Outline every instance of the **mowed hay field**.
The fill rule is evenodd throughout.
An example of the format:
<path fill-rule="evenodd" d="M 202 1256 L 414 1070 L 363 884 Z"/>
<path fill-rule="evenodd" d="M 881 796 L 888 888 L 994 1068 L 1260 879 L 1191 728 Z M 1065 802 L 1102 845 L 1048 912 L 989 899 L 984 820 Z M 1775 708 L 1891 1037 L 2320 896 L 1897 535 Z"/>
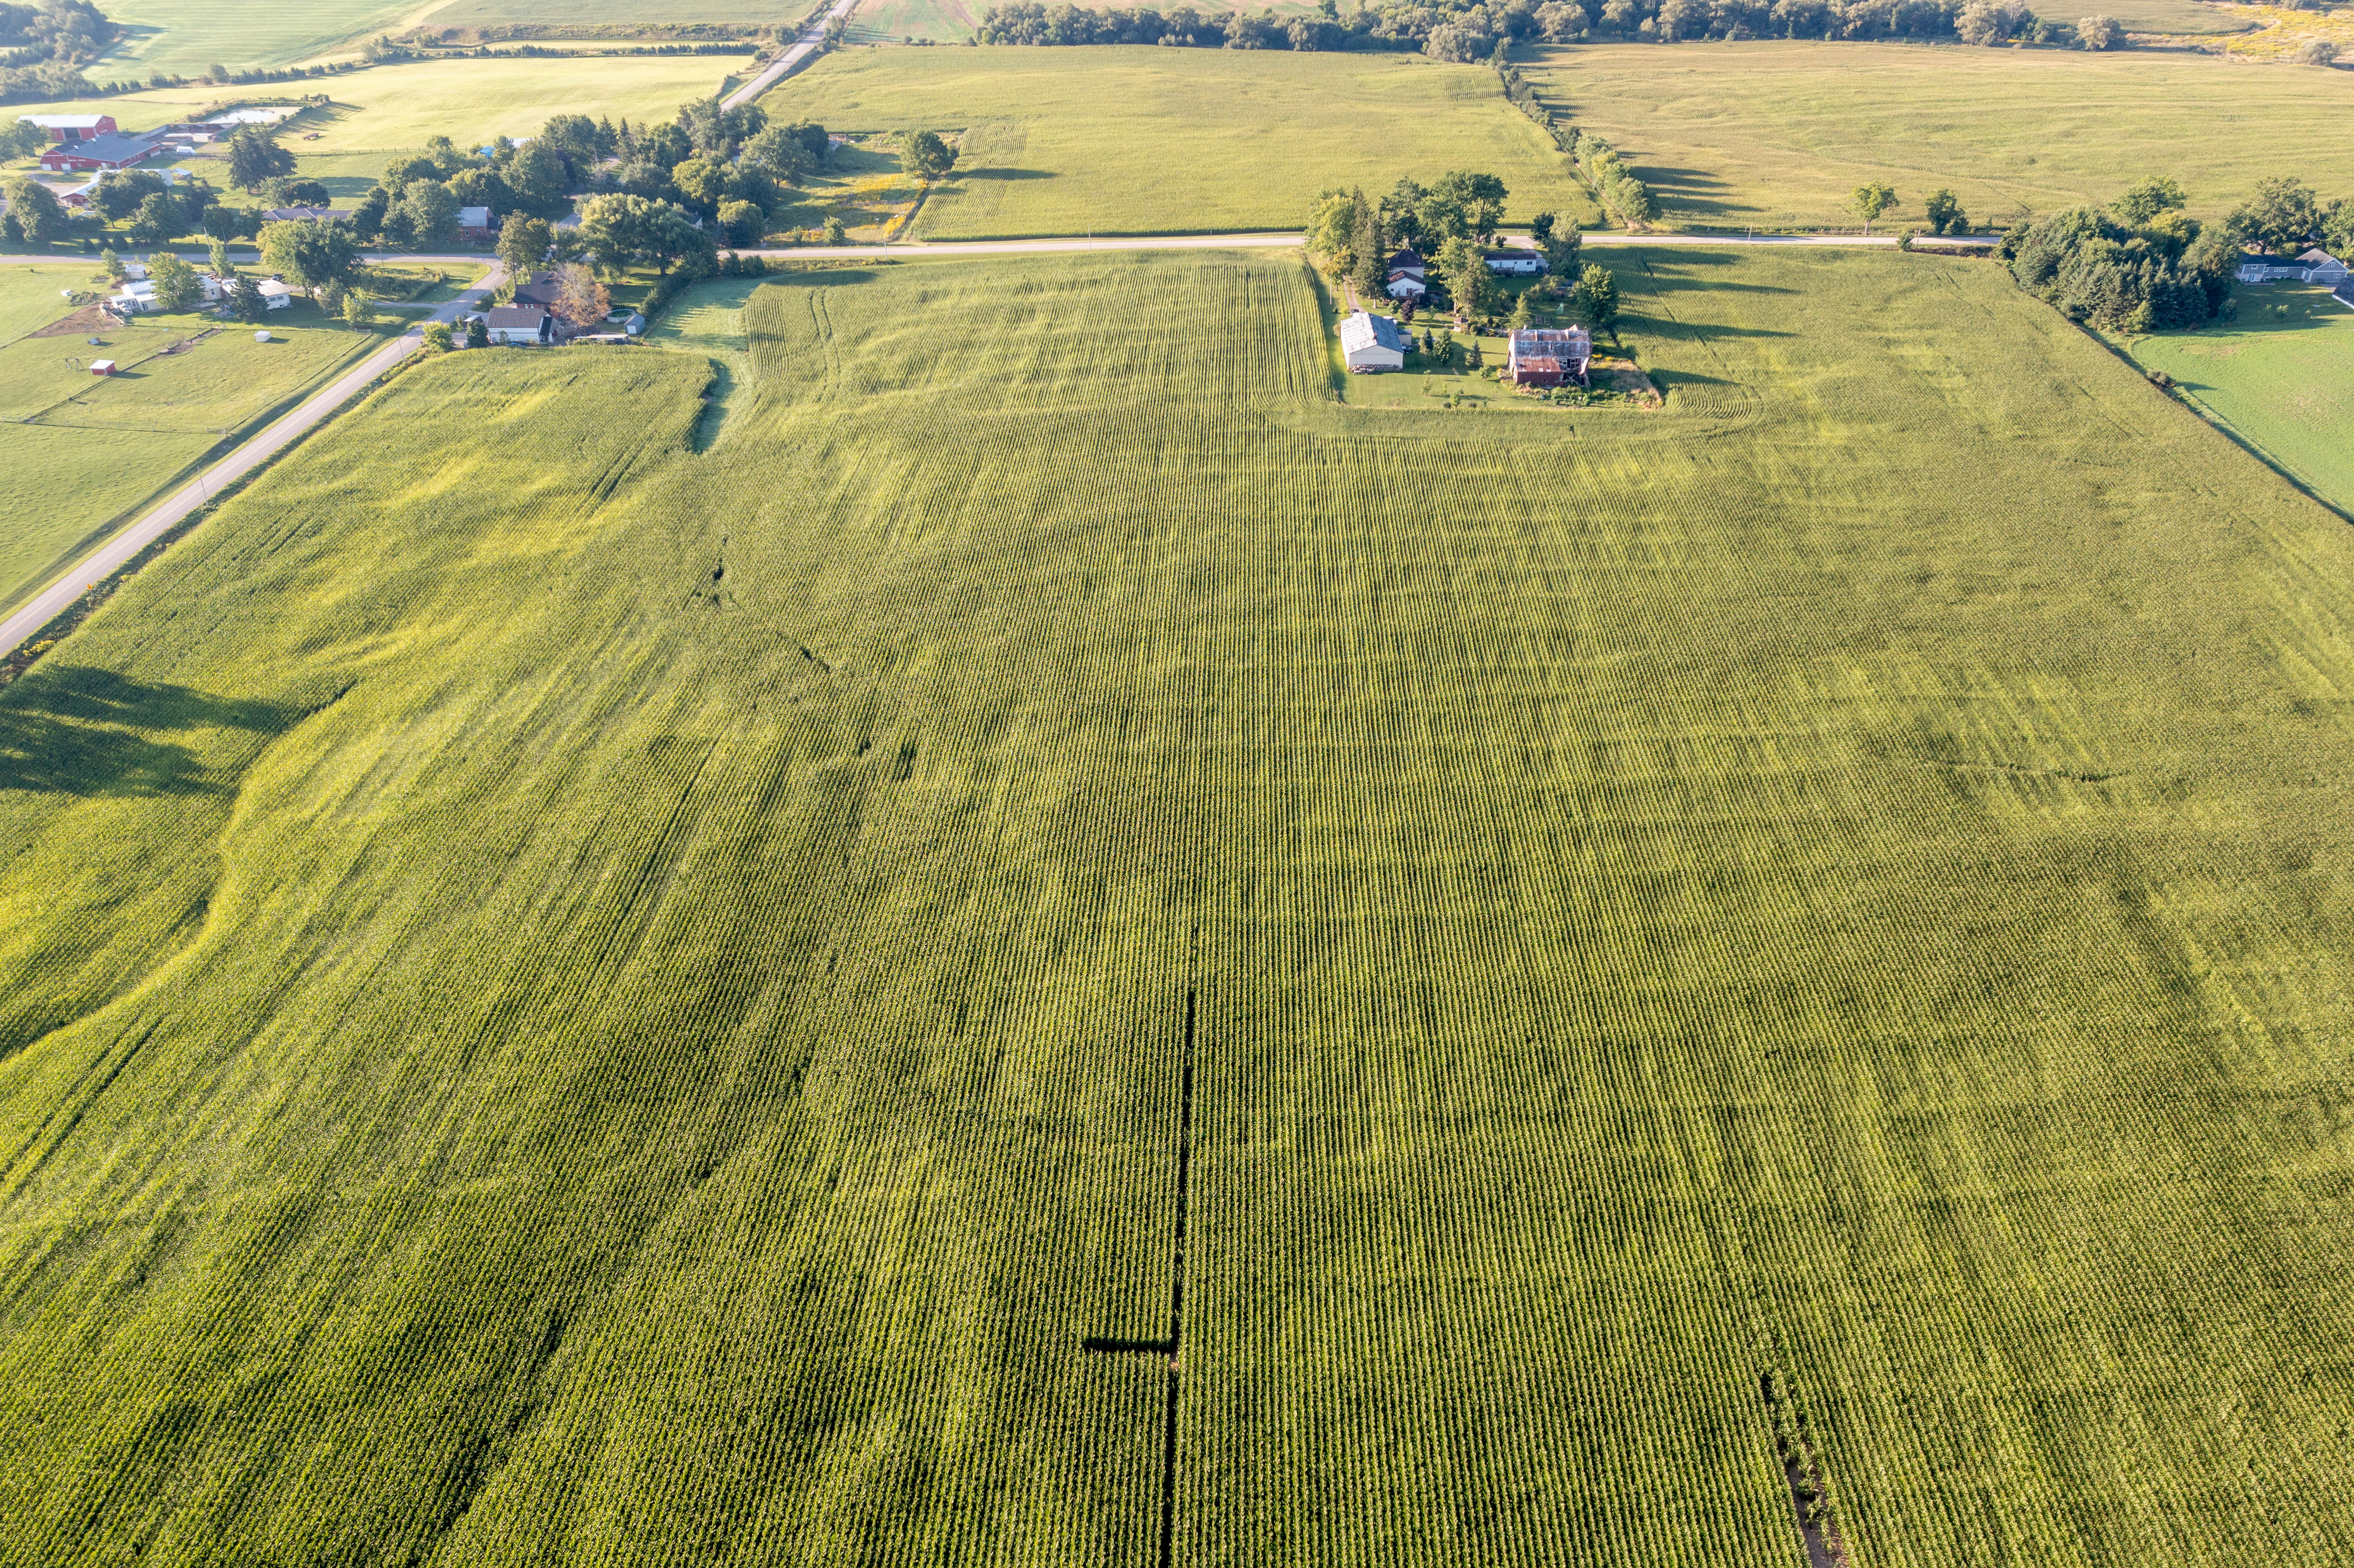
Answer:
<path fill-rule="evenodd" d="M 1183 1563 L 1792 1564 L 1800 1542 L 1760 1386 L 1787 1388 L 1858 1564 L 2354 1560 L 2343 1432 L 2354 1380 L 2349 1092 L 2354 535 L 1988 266 L 1924 257 L 1611 253 L 1669 410 L 1547 419 L 1339 407 L 1299 258 L 1076 256 L 805 274 L 687 303 L 753 378 L 716 429 L 697 418 L 705 359 L 661 350 L 458 355 L 407 372 L 196 531 L 0 699 L 0 1529 L 26 1562 L 1140 1563 Z M 1105 323 L 1149 319 L 1155 354 L 1106 355 Z"/>
<path fill-rule="evenodd" d="M 2354 514 L 2354 310 L 2317 286 L 2273 285 L 2240 290 L 2234 320 L 2197 333 L 2157 334 L 2130 341 L 2127 349 L 2137 365 L 2172 376 L 2183 394 L 2340 508 Z"/>
<path fill-rule="evenodd" d="M 323 324 L 307 303 L 273 313 L 271 344 L 257 344 L 251 329 L 195 314 L 141 317 L 137 325 L 47 336 L 33 335 L 71 313 L 61 290 L 107 288 L 94 262 L 0 269 L 0 609 L 34 592 L 97 542 L 106 530 L 218 446 L 380 341 Z M 122 374 L 98 379 L 85 367 L 102 357 L 117 360 Z"/>
<path fill-rule="evenodd" d="M 832 130 L 880 131 L 921 128 L 965 132 L 956 178 L 935 189 L 912 227 L 918 239 L 1299 228 L 1320 191 L 1353 183 L 1385 190 L 1407 174 L 1429 183 L 1451 168 L 1496 173 L 1508 185 L 1516 219 L 1547 209 L 1591 222 L 1599 214 L 1547 135 L 1502 99 L 1493 71 L 1411 57 L 1110 47 L 1059 49 L 1008 47 L 950 49 L 881 48 L 832 52 L 762 99 L 771 119 L 814 119 Z"/>
<path fill-rule="evenodd" d="M 348 41 L 355 47 L 359 38 L 398 27 L 417 6 L 412 0 L 262 0 L 228 7 L 196 0 L 112 0 L 105 15 L 129 28 L 130 38 L 85 72 L 94 81 L 143 79 L 158 70 L 173 75 L 197 77 L 216 63 L 236 69 L 284 66 L 313 59 Z"/>
<path fill-rule="evenodd" d="M 2193 212 L 2220 216 L 2266 176 L 2293 174 L 2327 191 L 2354 189 L 2354 145 L 2344 138 L 2283 136 L 2285 124 L 2343 122 L 2354 110 L 2354 72 L 2233 63 L 2205 55 L 2129 51 L 2119 53 L 1791 42 L 1552 48 L 1522 68 L 1554 112 L 1607 138 L 1660 196 L 1663 226 L 1856 227 L 1845 203 L 1857 185 L 1885 179 L 1902 200 L 1882 222 L 1893 229 L 1921 219 L 1923 199 L 1938 187 L 1951 188 L 1979 224 L 2004 217 L 2022 203 L 2038 212 L 2108 200 L 2146 174 L 2171 174 L 2185 185 Z"/>
<path fill-rule="evenodd" d="M 673 119 L 681 104 L 712 95 L 737 57 L 457 58 L 383 66 L 326 79 L 320 89 L 333 96 L 330 105 L 309 109 L 286 125 L 283 144 L 308 161 L 413 151 L 434 134 L 448 134 L 461 146 L 478 146 L 501 134 L 520 137 L 535 134 L 556 114 L 572 112 L 638 122 Z M 70 102 L 27 106 L 18 113 L 111 113 L 126 130 L 153 128 L 239 96 L 237 89 L 197 85 Z"/>

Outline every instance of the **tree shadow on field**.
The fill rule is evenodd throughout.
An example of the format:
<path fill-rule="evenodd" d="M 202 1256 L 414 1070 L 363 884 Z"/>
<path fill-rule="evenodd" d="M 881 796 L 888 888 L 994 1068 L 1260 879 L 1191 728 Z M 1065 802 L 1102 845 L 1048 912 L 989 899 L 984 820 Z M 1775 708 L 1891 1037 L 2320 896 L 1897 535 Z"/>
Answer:
<path fill-rule="evenodd" d="M 1004 166 L 1001 167 L 978 167 L 954 171 L 954 177 L 960 180 L 1028 181 L 1060 177 L 1060 171 L 1044 170 Z"/>
<path fill-rule="evenodd" d="M 52 666 L 34 671 L 0 694 L 0 789 L 67 794 L 80 797 L 145 797 L 226 793 L 230 785 L 216 777 L 189 747 L 167 737 L 172 732 L 229 728 L 273 736 L 288 727 L 289 714 L 268 703 L 217 697 L 185 686 L 139 683 L 109 670 L 77 666 Z"/>
<path fill-rule="evenodd" d="M 1754 207 L 1735 205 L 1701 193 L 1729 188 L 1726 182 L 1701 170 L 1644 164 L 1636 168 L 1638 175 L 1659 196 L 1663 204 L 1685 214 L 1712 216 L 1739 211 L 1755 211 Z"/>

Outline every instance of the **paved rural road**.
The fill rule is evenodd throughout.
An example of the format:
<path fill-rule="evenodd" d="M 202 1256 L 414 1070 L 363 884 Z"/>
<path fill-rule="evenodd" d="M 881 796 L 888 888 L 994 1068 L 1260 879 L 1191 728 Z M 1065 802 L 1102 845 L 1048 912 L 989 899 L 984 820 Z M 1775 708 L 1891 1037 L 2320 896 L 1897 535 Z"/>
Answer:
<path fill-rule="evenodd" d="M 1267 249 L 1301 246 L 1305 237 L 1299 233 L 1247 233 L 898 243 L 886 245 L 787 248 L 740 252 L 784 259 L 846 260 L 1065 252 L 1211 249 Z M 1727 245 L 1766 247 L 1895 247 L 1900 241 L 1895 236 L 1754 236 L 1707 234 L 1634 234 L 1586 232 L 1580 238 L 1586 246 Z M 1991 238 L 1947 238 L 1947 244 L 1991 245 Z M 1527 247 L 1528 239 L 1508 238 L 1506 244 Z"/>
<path fill-rule="evenodd" d="M 421 344 L 423 323 L 419 323 L 226 457 L 111 539 L 0 622 L 0 656 L 12 652 L 69 607 L 92 585 L 107 577 L 230 483 L 263 463 L 328 417 Z M 448 322 L 487 297 L 503 281 L 503 270 L 494 262 L 483 279 L 458 300 L 441 307 L 428 320 Z"/>
<path fill-rule="evenodd" d="M 846 18 L 859 0 L 839 0 L 807 32 L 759 74 L 724 99 L 722 107 L 731 109 L 752 101 L 781 78 L 794 71 L 822 46 L 826 29 L 835 18 Z"/>

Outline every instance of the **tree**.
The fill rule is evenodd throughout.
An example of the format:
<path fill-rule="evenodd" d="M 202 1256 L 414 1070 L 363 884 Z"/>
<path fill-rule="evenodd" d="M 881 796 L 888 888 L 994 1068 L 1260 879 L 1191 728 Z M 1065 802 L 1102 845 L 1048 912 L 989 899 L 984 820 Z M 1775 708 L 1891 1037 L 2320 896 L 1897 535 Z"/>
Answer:
<path fill-rule="evenodd" d="M 187 232 L 186 217 L 180 204 L 166 193 L 155 193 L 143 197 L 133 218 L 129 235 L 135 243 L 151 246 L 165 243 L 180 238 Z"/>
<path fill-rule="evenodd" d="M 949 147 L 934 131 L 923 130 L 905 133 L 898 147 L 902 170 L 928 183 L 945 178 L 953 167 L 958 155 L 956 149 Z"/>
<path fill-rule="evenodd" d="M 720 97 L 716 95 L 682 106 L 677 122 L 695 152 L 712 154 L 721 163 L 731 159 L 745 142 L 760 132 L 767 123 L 765 112 L 754 105 L 747 105 L 732 109 L 723 108 Z"/>
<path fill-rule="evenodd" d="M 2317 38 L 2308 40 L 2299 47 L 2293 58 L 2296 63 L 2327 67 L 2333 67 L 2340 55 L 2339 45 L 2333 41 Z"/>
<path fill-rule="evenodd" d="M 2124 221 L 2137 228 L 2148 225 L 2163 212 L 2183 208 L 2186 203 L 2186 194 L 2176 180 L 2163 176 L 2145 176 L 2110 205 Z"/>
<path fill-rule="evenodd" d="M 266 312 L 266 306 L 256 280 L 248 276 L 239 276 L 232 286 L 229 297 L 230 313 L 239 320 L 249 323 L 259 322 Z"/>
<path fill-rule="evenodd" d="M 557 269 L 557 293 L 552 313 L 578 330 L 604 321 L 611 308 L 609 291 L 585 265 L 568 264 Z"/>
<path fill-rule="evenodd" d="M 364 291 L 351 288 L 344 293 L 341 313 L 345 323 L 354 331 L 369 330 L 376 325 L 378 318 L 373 301 Z"/>
<path fill-rule="evenodd" d="M 438 181 L 418 179 L 402 189 L 398 209 L 413 242 L 423 247 L 448 242 L 454 231 L 460 202 L 447 185 Z"/>
<path fill-rule="evenodd" d="M 34 156 L 47 143 L 47 132 L 27 120 L 16 119 L 5 125 L 0 125 L 0 161 Z"/>
<path fill-rule="evenodd" d="M 759 205 L 748 201 L 727 201 L 721 204 L 717 212 L 717 219 L 722 237 L 730 245 L 741 247 L 758 245 L 765 231 L 766 216 Z"/>
<path fill-rule="evenodd" d="M 2125 36 L 2123 26 L 2108 16 L 2095 16 L 2084 18 L 2076 24 L 2076 37 L 2081 48 L 2093 51 L 2109 51 L 2122 47 Z"/>
<path fill-rule="evenodd" d="M 220 241 L 241 238 L 250 238 L 259 225 L 254 209 L 215 205 L 206 210 L 200 224 L 201 231 L 214 240 Z"/>
<path fill-rule="evenodd" d="M 271 178 L 292 175 L 296 167 L 293 154 L 278 144 L 273 133 L 260 126 L 247 125 L 233 132 L 228 142 L 231 183 L 252 194 Z"/>
<path fill-rule="evenodd" d="M 201 285 L 195 269 L 186 259 L 174 252 L 158 252 L 150 265 L 150 278 L 158 307 L 166 313 L 186 310 L 201 296 Z"/>
<path fill-rule="evenodd" d="M 1477 247 L 1465 236 L 1458 235 L 1446 241 L 1436 260 L 1437 269 L 1445 280 L 1458 314 L 1469 317 L 1485 313 L 1492 299 L 1496 284 Z"/>
<path fill-rule="evenodd" d="M 466 326 L 466 346 L 470 349 L 485 348 L 490 345 L 485 318 L 480 313 L 469 316 Z"/>
<path fill-rule="evenodd" d="M 227 280 L 234 278 L 236 274 L 225 240 L 220 238 L 214 238 L 209 244 L 209 259 L 214 276 L 218 279 Z"/>
<path fill-rule="evenodd" d="M 356 244 L 342 224 L 327 220 L 270 222 L 262 226 L 258 242 L 266 269 L 302 284 L 315 299 L 320 290 L 343 283 L 358 256 Z"/>
<path fill-rule="evenodd" d="M 1434 190 L 1433 197 L 1444 200 L 1461 214 L 1465 230 L 1488 244 L 1504 221 L 1509 191 L 1499 176 L 1456 170 L 1442 176 Z"/>
<path fill-rule="evenodd" d="M 1970 0 L 1955 17 L 1955 33 L 1965 43 L 1988 48 L 2007 41 L 2029 23 L 2032 16 L 2027 6 L 2013 0 Z"/>
<path fill-rule="evenodd" d="M 261 192 L 264 203 L 272 207 L 324 207 L 330 205 L 332 197 L 324 185 L 318 181 L 279 175 L 266 182 Z"/>
<path fill-rule="evenodd" d="M 1872 222 L 1896 205 L 1898 199 L 1895 192 L 1884 183 L 1876 181 L 1856 187 L 1850 197 L 1849 208 L 1863 219 L 1865 233 L 1869 234 Z"/>
<path fill-rule="evenodd" d="M 716 214 L 721 202 L 725 200 L 730 165 L 721 158 L 700 156 L 683 162 L 670 171 L 670 183 L 686 205 L 707 216 Z"/>
<path fill-rule="evenodd" d="M 426 325 L 422 334 L 423 346 L 428 353 L 440 354 L 452 352 L 455 346 L 450 324 L 433 321 Z"/>
<path fill-rule="evenodd" d="M 1515 331 L 1529 328 L 1532 319 L 1527 292 L 1523 291 L 1516 299 L 1509 319 L 1509 326 Z"/>
<path fill-rule="evenodd" d="M 1574 220 L 1564 228 L 1552 213 L 1537 215 L 1543 226 L 1541 232 L 1536 222 L 1532 222 L 1532 231 L 1552 277 L 1557 280 L 1575 277 L 1582 251 L 1582 236 Z"/>
<path fill-rule="evenodd" d="M 769 126 L 747 142 L 742 150 L 740 163 L 765 169 L 777 178 L 791 184 L 815 165 L 817 160 L 811 154 L 803 139 L 787 126 Z"/>
<path fill-rule="evenodd" d="M 846 228 L 838 215 L 829 214 L 825 219 L 822 228 L 824 243 L 830 246 L 842 246 L 847 242 L 847 232 Z"/>
<path fill-rule="evenodd" d="M 111 223 L 131 219 L 147 196 L 164 193 L 166 187 L 154 173 L 143 170 L 116 172 L 102 178 L 91 196 L 92 205 L 101 217 Z"/>
<path fill-rule="evenodd" d="M 474 163 L 472 155 L 459 150 L 448 135 L 438 133 L 428 138 L 424 151 L 425 156 L 431 161 L 439 176 L 446 180 Z"/>
<path fill-rule="evenodd" d="M 68 213 L 49 187 L 27 177 L 12 182 L 5 189 L 6 210 L 0 214 L 0 236 L 30 245 L 41 245 L 64 236 L 69 225 Z"/>
<path fill-rule="evenodd" d="M 2242 243 L 2253 243 L 2271 252 L 2293 252 L 2304 246 L 2322 222 L 2318 200 L 2312 188 L 2295 177 L 2282 177 L 2259 182 L 2253 198 L 2232 213 L 2226 227 Z"/>
<path fill-rule="evenodd" d="M 514 210 L 532 217 L 554 221 L 570 211 L 569 183 L 562 156 L 556 149 L 535 143 L 519 150 L 500 172 Z"/>
<path fill-rule="evenodd" d="M 636 262 L 654 263 L 664 277 L 678 262 L 709 256 L 714 248 L 711 238 L 695 227 L 688 214 L 673 204 L 625 194 L 608 194 L 592 197 L 584 207 L 579 236 L 600 268 L 610 270 Z"/>
<path fill-rule="evenodd" d="M 1366 200 L 1361 188 L 1352 192 L 1352 204 L 1356 217 L 1349 245 L 1352 264 L 1350 277 L 1362 300 L 1379 297 L 1385 291 L 1387 247 L 1377 208 Z"/>
<path fill-rule="evenodd" d="M 1925 203 L 1925 210 L 1930 232 L 1936 235 L 1959 234 L 1967 232 L 1968 223 L 1967 215 L 1955 195 L 1948 189 L 1941 189 L 1927 197 Z"/>
<path fill-rule="evenodd" d="M 515 213 L 508 216 L 502 226 L 495 252 L 509 273 L 517 278 L 525 278 L 544 262 L 552 244 L 552 232 L 547 222 Z"/>
<path fill-rule="evenodd" d="M 1357 227 L 1357 199 L 1348 191 L 1331 188 L 1319 196 L 1310 212 L 1304 235 L 1307 249 L 1320 269 L 1332 278 L 1343 275 L 1353 262 L 1351 248 Z"/>
<path fill-rule="evenodd" d="M 111 246 L 101 249 L 99 260 L 111 281 L 119 285 L 128 281 L 127 269 Z"/>
<path fill-rule="evenodd" d="M 1619 311 L 1618 291 L 1613 275 L 1599 264 L 1587 264 L 1580 276 L 1573 293 L 1573 306 L 1579 317 L 1596 332 L 1609 331 L 1616 337 L 1615 325 Z"/>

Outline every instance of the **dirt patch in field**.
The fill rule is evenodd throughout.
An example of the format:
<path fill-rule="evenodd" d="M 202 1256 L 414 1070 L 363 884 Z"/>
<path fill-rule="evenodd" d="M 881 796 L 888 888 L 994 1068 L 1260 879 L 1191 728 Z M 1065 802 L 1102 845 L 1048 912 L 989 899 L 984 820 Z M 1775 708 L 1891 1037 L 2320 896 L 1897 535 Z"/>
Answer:
<path fill-rule="evenodd" d="M 1589 377 L 1596 388 L 1620 394 L 1643 408 L 1655 408 L 1663 406 L 1663 395 L 1647 375 L 1630 360 L 1596 358 L 1589 366 Z"/>
<path fill-rule="evenodd" d="M 120 324 L 98 304 L 91 304 L 79 309 L 58 321 L 27 334 L 35 339 L 69 335 L 93 335 L 115 329 Z"/>

